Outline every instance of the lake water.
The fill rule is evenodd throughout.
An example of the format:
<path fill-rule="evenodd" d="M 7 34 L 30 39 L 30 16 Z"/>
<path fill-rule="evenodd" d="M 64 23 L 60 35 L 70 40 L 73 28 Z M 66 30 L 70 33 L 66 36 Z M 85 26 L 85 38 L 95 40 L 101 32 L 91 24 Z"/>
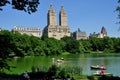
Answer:
<path fill-rule="evenodd" d="M 105 72 L 111 73 L 115 76 L 120 76 L 120 57 L 96 57 L 92 58 L 67 58 L 67 62 L 66 60 L 64 64 L 72 65 L 76 65 L 82 67 L 83 71 L 82 73 L 86 75 L 90 75 L 94 73 L 95 71 L 96 73 L 96 70 L 92 70 L 91 71 L 90 66 L 95 65 L 100 65 L 104 64 L 106 68 Z"/>
<path fill-rule="evenodd" d="M 87 75 L 93 75 L 91 74 L 97 71 L 95 70 L 91 70 L 90 67 L 92 65 L 100 65 L 104 64 L 107 69 L 104 71 L 107 72 L 111 73 L 115 76 L 119 76 L 120 78 L 120 55 L 107 56 L 105 55 L 91 55 L 93 56 L 89 55 L 91 56 L 81 55 L 83 56 L 75 55 L 69 55 L 65 56 L 57 56 L 53 58 L 55 58 L 55 61 L 59 58 L 63 57 L 64 58 L 64 62 L 60 63 L 62 64 L 57 64 L 61 66 L 67 65 L 72 66 L 78 66 L 82 68 L 82 74 Z M 25 71 L 31 71 L 31 68 L 34 66 L 51 66 L 53 64 L 52 59 L 53 57 L 42 57 L 44 56 L 40 57 L 39 56 L 35 57 L 31 57 L 19 58 L 13 60 L 9 62 L 11 65 L 16 66 L 16 68 L 12 68 L 10 72 L 8 73 L 12 74 L 14 73 L 19 74 L 24 72 Z"/>

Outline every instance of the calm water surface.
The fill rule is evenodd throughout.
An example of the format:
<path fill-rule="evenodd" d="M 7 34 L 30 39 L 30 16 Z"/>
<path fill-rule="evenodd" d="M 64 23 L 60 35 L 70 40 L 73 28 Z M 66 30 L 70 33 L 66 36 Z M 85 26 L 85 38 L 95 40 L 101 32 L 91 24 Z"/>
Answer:
<path fill-rule="evenodd" d="M 86 55 L 81 56 L 77 55 L 72 56 L 74 55 L 69 55 L 65 56 L 61 56 L 64 58 L 64 62 L 60 64 L 57 65 L 64 66 L 66 65 L 71 66 L 78 66 L 82 68 L 82 74 L 87 75 L 92 75 L 92 73 L 93 73 L 97 70 L 91 70 L 90 67 L 92 65 L 100 65 L 104 64 L 105 65 L 107 69 L 104 71 L 107 72 L 111 73 L 115 76 L 119 76 L 120 78 L 120 55 L 108 56 L 100 55 L 84 56 Z M 14 66 L 16 66 L 16 68 L 10 69 L 12 70 L 8 73 L 15 73 L 19 74 L 25 71 L 31 71 L 31 70 L 33 66 L 36 67 L 47 66 L 51 66 L 53 64 L 52 59 L 53 57 L 27 57 L 25 58 L 21 58 L 15 59 L 10 62 L 9 63 Z M 54 56 L 55 60 L 56 61 L 59 57 L 60 59 L 60 56 L 56 56 L 55 58 Z"/>
<path fill-rule="evenodd" d="M 100 65 L 104 64 L 105 65 L 107 69 L 104 71 L 107 72 L 111 73 L 115 76 L 120 76 L 120 57 L 95 57 L 93 58 L 67 58 L 67 61 L 65 61 L 65 64 L 78 66 L 82 67 L 83 71 L 82 73 L 86 75 L 90 75 L 95 72 L 97 71 L 95 70 L 91 70 L 90 67 L 92 65 Z"/>

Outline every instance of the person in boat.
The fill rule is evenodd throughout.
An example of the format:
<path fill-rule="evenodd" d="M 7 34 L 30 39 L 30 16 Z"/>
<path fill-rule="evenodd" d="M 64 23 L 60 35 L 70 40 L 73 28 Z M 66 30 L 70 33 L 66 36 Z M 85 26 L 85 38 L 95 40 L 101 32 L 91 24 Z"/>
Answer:
<path fill-rule="evenodd" d="M 100 74 L 103 75 L 104 75 L 105 71 L 104 68 L 105 70 L 105 66 L 103 65 L 101 66 L 101 70 Z"/>
<path fill-rule="evenodd" d="M 100 73 L 102 75 L 104 75 L 105 71 L 103 68 Z"/>
<path fill-rule="evenodd" d="M 103 66 L 102 64 L 101 69 L 104 70 L 105 68 L 104 64 Z"/>

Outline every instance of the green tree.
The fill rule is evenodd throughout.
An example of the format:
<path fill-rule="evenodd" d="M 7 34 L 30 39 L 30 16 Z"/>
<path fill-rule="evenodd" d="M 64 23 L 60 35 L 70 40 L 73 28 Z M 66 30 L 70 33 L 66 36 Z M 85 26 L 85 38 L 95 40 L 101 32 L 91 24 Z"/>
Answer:
<path fill-rule="evenodd" d="M 92 48 L 93 51 L 98 51 L 99 47 L 98 49 L 98 42 L 99 44 L 98 39 L 99 38 L 93 37 L 89 39 L 91 40 L 90 41 Z"/>
<path fill-rule="evenodd" d="M 115 52 L 120 53 L 120 38 L 112 38 L 113 42 L 114 42 L 114 46 L 113 46 L 115 50 Z"/>
<path fill-rule="evenodd" d="M 62 43 L 60 45 L 60 41 L 54 38 L 45 38 L 44 41 L 45 41 L 47 46 L 45 50 L 47 56 L 48 55 L 57 55 L 61 53 L 62 51 L 62 45 L 61 47 Z"/>
<path fill-rule="evenodd" d="M 64 49 L 68 52 L 76 54 L 74 53 L 80 53 L 79 45 L 79 41 L 78 41 L 71 37 L 64 37 L 60 40 L 63 40 L 65 43 L 65 48 Z"/>
<path fill-rule="evenodd" d="M 44 51 L 46 46 L 46 43 L 39 38 L 34 36 L 30 36 L 29 40 L 30 42 L 31 48 L 33 53 L 31 54 L 38 55 L 45 55 Z"/>
<path fill-rule="evenodd" d="M 15 55 L 18 56 L 24 56 L 29 54 L 28 51 L 30 51 L 31 46 L 30 43 L 29 36 L 25 34 L 21 35 L 20 33 L 14 33 L 14 39 L 13 39 L 15 44 L 15 48 L 16 46 L 14 53 L 15 51 Z"/>
<path fill-rule="evenodd" d="M 82 52 L 90 52 L 92 50 L 90 41 L 88 40 L 79 40 L 80 46 L 80 50 L 81 48 Z"/>
<path fill-rule="evenodd" d="M 12 8 L 15 9 L 23 11 L 30 13 L 29 14 L 37 11 L 37 8 L 40 3 L 39 4 L 39 0 L 0 0 L 0 6 L 0 10 L 3 10 L 1 7 L 6 6 L 8 4 L 12 5 Z"/>
<path fill-rule="evenodd" d="M 115 51 L 114 48 L 114 44 L 112 38 L 106 37 L 104 39 L 103 37 L 104 46 L 103 46 L 105 51 L 106 49 L 107 51 L 108 52 L 114 52 Z"/>
<path fill-rule="evenodd" d="M 13 43 L 11 42 L 12 38 L 12 33 L 8 32 L 10 31 L 5 30 L 4 31 L 0 31 L 0 71 L 1 73 L 2 69 L 6 68 L 9 69 L 9 65 L 6 63 L 8 59 L 10 56 L 11 52 L 14 52 L 12 51 Z"/>

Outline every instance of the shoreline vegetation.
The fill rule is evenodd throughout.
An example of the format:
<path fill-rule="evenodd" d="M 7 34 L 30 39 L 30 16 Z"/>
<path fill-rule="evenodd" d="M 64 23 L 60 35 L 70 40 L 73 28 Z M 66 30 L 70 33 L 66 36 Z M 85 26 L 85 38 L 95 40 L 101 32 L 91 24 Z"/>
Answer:
<path fill-rule="evenodd" d="M 80 54 L 85 53 L 83 54 L 90 53 L 120 53 L 120 38 L 109 38 L 111 37 L 99 38 L 94 37 L 84 40 L 75 40 L 74 38 L 70 37 L 64 37 L 60 40 L 55 39 L 53 38 L 49 38 L 43 35 L 41 38 L 38 38 L 34 36 L 30 36 L 26 34 L 21 34 L 17 32 L 13 32 L 15 33 L 5 30 L 1 31 L 0 32 L 0 52 L 1 57 L 4 56 L 7 58 L 8 57 L 12 57 L 16 56 L 20 57 L 29 56 L 45 56 L 60 55 L 62 53 L 67 52 L 71 54 Z"/>
<path fill-rule="evenodd" d="M 65 37 L 60 40 L 57 40 L 53 38 L 48 38 L 45 36 L 44 35 L 40 38 L 35 37 L 33 36 L 29 36 L 25 34 L 21 35 L 20 33 L 16 32 L 15 33 L 6 30 L 0 31 L 0 79 L 2 75 L 3 76 L 10 76 L 12 77 L 17 76 L 21 76 L 21 74 L 12 74 L 14 75 L 3 73 L 3 69 L 11 70 L 10 69 L 11 67 L 15 67 L 13 66 L 11 66 L 6 62 L 13 58 L 25 57 L 30 56 L 59 56 L 64 55 L 68 56 L 69 54 L 76 55 L 80 55 L 83 57 L 88 56 L 85 54 L 92 54 L 93 56 L 99 54 L 104 55 L 108 55 L 110 56 L 116 54 L 120 55 L 120 38 L 112 38 L 108 37 L 102 38 L 98 38 L 94 37 L 86 40 L 75 40 L 74 38 L 70 37 Z M 59 74 L 61 74 L 62 77 L 60 78 L 68 77 L 77 79 L 77 77 L 83 78 L 81 77 L 85 77 L 86 79 L 94 77 L 92 75 L 88 77 L 81 74 L 80 68 L 74 67 L 76 68 L 72 68 L 77 72 L 74 72 L 74 77 L 73 76 L 73 74 L 68 74 L 68 73 L 65 72 L 66 68 L 64 69 L 60 69 Z M 52 66 L 50 67 L 49 67 L 48 71 L 42 72 L 45 73 L 49 72 Z M 30 74 L 34 75 L 36 73 L 28 73 Z M 80 75 L 78 76 L 77 75 L 78 71 Z M 57 72 L 56 76 L 58 74 Z M 53 72 L 55 71 L 50 71 Z M 96 79 L 91 79 L 94 80 Z M 63 74 L 64 72 L 64 76 Z M 72 75 L 72 77 L 70 76 Z"/>

